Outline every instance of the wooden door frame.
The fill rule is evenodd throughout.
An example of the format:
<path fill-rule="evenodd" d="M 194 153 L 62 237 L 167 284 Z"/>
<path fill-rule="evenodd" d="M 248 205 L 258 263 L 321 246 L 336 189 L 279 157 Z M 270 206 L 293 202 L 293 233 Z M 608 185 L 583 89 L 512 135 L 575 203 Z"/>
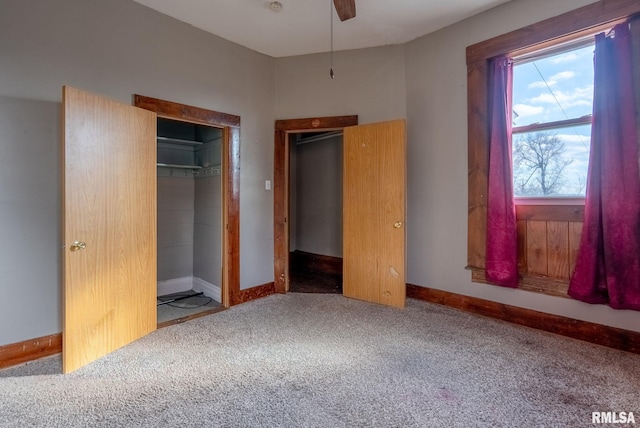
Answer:
<path fill-rule="evenodd" d="M 274 175 L 273 179 L 274 199 L 274 284 L 276 293 L 288 293 L 289 277 L 289 205 L 290 201 L 289 188 L 290 165 L 289 152 L 290 148 L 289 139 L 290 134 L 297 133 L 337 130 L 341 130 L 345 127 L 358 125 L 358 115 L 338 116 L 279 120 L 275 120 L 274 145 Z"/>
<path fill-rule="evenodd" d="M 222 231 L 223 241 L 223 267 L 221 293 L 222 306 L 227 307 L 240 303 L 239 261 L 240 247 L 239 241 L 240 223 L 239 217 L 240 181 L 240 116 L 229 114 L 140 95 L 134 94 L 134 105 L 141 108 L 155 112 L 158 117 L 206 125 L 223 129 L 222 159 L 223 223 Z"/>

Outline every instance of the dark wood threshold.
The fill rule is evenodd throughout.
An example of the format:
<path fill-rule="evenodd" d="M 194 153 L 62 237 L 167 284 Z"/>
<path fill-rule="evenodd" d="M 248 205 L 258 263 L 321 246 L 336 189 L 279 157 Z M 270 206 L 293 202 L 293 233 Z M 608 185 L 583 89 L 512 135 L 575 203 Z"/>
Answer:
<path fill-rule="evenodd" d="M 175 319 L 162 322 L 157 324 L 157 329 L 162 328 L 182 323 L 205 316 L 217 313 L 225 310 L 228 308 L 222 307 L 218 307 L 193 314 Z"/>
<path fill-rule="evenodd" d="M 288 292 L 301 293 L 343 294 L 343 260 L 339 257 L 323 255 L 296 250 L 290 253 L 289 268 L 289 281 Z"/>
<path fill-rule="evenodd" d="M 640 354 L 640 332 L 636 332 L 546 313 L 517 307 L 464 295 L 407 284 L 407 297 L 447 306 L 467 312 L 485 316 L 544 331 L 624 351 Z"/>
<path fill-rule="evenodd" d="M 2 346 L 0 346 L 0 369 L 9 367 L 24 363 L 45 357 L 61 353 L 62 351 L 62 333 L 55 334 Z"/>
<path fill-rule="evenodd" d="M 232 305 L 244 303 L 264 297 L 268 296 L 275 293 L 275 282 L 270 282 L 261 285 L 246 289 L 240 290 L 237 301 L 233 302 Z"/>
<path fill-rule="evenodd" d="M 343 258 L 316 254 L 297 250 L 290 253 L 290 271 L 295 269 L 337 275 L 342 275 L 343 271 Z"/>

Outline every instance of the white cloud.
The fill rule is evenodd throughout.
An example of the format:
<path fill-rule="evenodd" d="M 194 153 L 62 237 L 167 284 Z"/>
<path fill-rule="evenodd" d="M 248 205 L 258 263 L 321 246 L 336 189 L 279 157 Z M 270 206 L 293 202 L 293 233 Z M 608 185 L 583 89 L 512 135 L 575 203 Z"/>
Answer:
<path fill-rule="evenodd" d="M 529 89 L 542 88 L 551 87 L 557 85 L 559 81 L 568 80 L 576 76 L 575 72 L 571 71 L 564 71 L 557 73 L 544 81 L 535 81 L 527 85 Z"/>
<path fill-rule="evenodd" d="M 577 88 L 571 92 L 555 91 L 553 95 L 550 93 L 543 93 L 527 101 L 533 104 L 555 104 L 559 103 L 563 108 L 567 108 L 577 106 L 591 106 L 593 97 L 593 85 L 589 85 L 583 88 Z"/>
<path fill-rule="evenodd" d="M 565 157 L 579 161 L 588 161 L 589 151 L 590 153 L 589 146 L 585 147 L 581 145 L 576 146 L 574 145 L 569 145 L 565 144 Z"/>
<path fill-rule="evenodd" d="M 581 144 L 586 143 L 587 147 L 589 146 L 590 140 L 590 136 L 586 135 L 574 134 L 558 134 L 557 137 L 564 142 L 569 144 L 573 144 L 577 143 Z"/>
<path fill-rule="evenodd" d="M 578 59 L 579 56 L 574 52 L 570 52 L 565 55 L 558 56 L 557 58 L 553 58 L 551 61 L 555 64 L 556 64 L 573 61 L 577 59 Z"/>
<path fill-rule="evenodd" d="M 575 76 L 575 72 L 571 71 L 562 71 L 552 76 L 549 80 L 555 82 L 559 80 L 567 80 L 572 78 Z"/>
<path fill-rule="evenodd" d="M 548 86 L 552 86 L 556 84 L 556 82 L 549 82 L 545 83 L 544 81 L 536 81 L 531 83 L 528 86 L 529 89 L 542 88 L 546 88 L 548 84 Z"/>
<path fill-rule="evenodd" d="M 519 118 L 540 114 L 544 112 L 544 107 L 540 106 L 535 106 L 524 104 L 517 104 L 513 106 L 513 109 L 517 114 Z"/>

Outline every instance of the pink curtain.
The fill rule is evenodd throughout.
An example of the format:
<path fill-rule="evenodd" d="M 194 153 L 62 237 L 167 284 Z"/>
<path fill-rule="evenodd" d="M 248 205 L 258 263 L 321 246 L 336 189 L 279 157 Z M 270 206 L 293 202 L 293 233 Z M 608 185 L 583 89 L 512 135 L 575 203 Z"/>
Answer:
<path fill-rule="evenodd" d="M 595 60 L 595 81 L 591 149 L 585 206 L 584 226 L 575 269 L 570 282 L 569 295 L 587 303 L 608 303 L 612 308 L 640 310 L 640 177 L 638 167 L 638 154 L 630 35 L 627 23 L 615 26 L 608 38 L 603 34 L 596 35 Z"/>
<path fill-rule="evenodd" d="M 492 60 L 489 65 L 490 81 L 489 91 L 490 133 L 488 184 L 487 231 L 487 242 L 485 267 L 487 280 L 492 283 L 507 287 L 517 287 L 518 278 L 517 263 L 517 236 L 515 207 L 513 197 L 512 160 L 511 156 L 512 98 L 512 60 L 503 56 Z"/>

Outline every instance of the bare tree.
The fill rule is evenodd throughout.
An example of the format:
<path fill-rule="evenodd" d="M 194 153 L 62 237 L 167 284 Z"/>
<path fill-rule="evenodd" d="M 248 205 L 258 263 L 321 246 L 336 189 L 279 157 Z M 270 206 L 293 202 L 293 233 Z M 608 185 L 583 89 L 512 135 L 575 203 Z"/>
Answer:
<path fill-rule="evenodd" d="M 576 191 L 575 192 L 576 194 L 580 194 L 584 195 L 585 192 L 587 179 L 584 175 L 579 175 L 577 179 Z M 640 162 L 640 158 L 639 156 L 639 160 Z"/>
<path fill-rule="evenodd" d="M 565 147 L 564 143 L 555 133 L 543 132 L 521 134 L 514 136 L 513 146 L 514 179 L 515 193 L 519 195 L 549 195 L 558 194 L 565 183 L 564 170 L 573 160 L 564 159 Z"/>

